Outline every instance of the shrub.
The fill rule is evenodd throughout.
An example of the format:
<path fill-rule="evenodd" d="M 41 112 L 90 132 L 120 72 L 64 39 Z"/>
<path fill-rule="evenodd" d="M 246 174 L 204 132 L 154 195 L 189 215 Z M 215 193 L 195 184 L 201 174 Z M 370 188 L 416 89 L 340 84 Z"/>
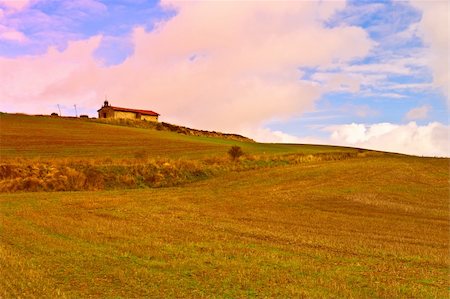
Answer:
<path fill-rule="evenodd" d="M 244 153 L 240 147 L 238 146 L 232 146 L 228 152 L 228 153 L 232 159 L 232 160 L 236 160 L 244 154 Z"/>

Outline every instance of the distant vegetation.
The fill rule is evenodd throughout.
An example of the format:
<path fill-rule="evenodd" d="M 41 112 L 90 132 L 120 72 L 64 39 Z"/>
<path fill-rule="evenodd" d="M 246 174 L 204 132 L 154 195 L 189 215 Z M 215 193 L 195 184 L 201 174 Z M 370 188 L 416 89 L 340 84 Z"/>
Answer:
<path fill-rule="evenodd" d="M 251 139 L 237 134 L 232 134 L 224 133 L 213 131 L 199 130 L 171 124 L 163 122 L 156 122 L 136 120 L 126 119 L 108 119 L 103 118 L 99 119 L 90 119 L 90 121 L 111 124 L 131 127 L 157 129 L 155 130 L 164 131 L 175 132 L 181 134 L 192 136 L 214 137 L 247 142 L 255 142 Z"/>

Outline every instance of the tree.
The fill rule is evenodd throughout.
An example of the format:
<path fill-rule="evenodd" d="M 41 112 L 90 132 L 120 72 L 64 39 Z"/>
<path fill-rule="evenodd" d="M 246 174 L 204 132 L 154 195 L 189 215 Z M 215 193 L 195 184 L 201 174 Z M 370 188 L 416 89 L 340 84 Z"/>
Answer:
<path fill-rule="evenodd" d="M 236 146 L 232 146 L 228 152 L 228 153 L 232 159 L 232 160 L 236 161 L 234 160 L 240 159 L 238 158 L 244 154 L 244 153 L 241 148 L 242 147 Z"/>

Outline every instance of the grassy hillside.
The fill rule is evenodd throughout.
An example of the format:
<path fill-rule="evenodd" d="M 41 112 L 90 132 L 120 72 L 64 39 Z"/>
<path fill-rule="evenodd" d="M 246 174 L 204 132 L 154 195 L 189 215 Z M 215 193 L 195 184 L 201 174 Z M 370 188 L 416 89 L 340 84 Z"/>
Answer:
<path fill-rule="evenodd" d="M 310 153 L 336 151 L 342 151 L 343 148 L 323 146 L 303 146 L 279 144 L 265 144 L 250 142 L 243 142 L 226 139 L 208 137 L 188 136 L 178 133 L 141 128 L 127 127 L 100 123 L 82 119 L 58 118 L 20 115 L 0 114 L 0 125 L 1 155 L 2 159 L 19 157 L 34 158 L 110 158 L 114 159 L 132 158 L 138 153 L 144 152 L 153 157 L 160 156 L 178 158 L 193 158 L 225 154 L 231 145 L 240 145 L 247 153 Z M 345 151 L 355 151 L 350 148 Z"/>
<path fill-rule="evenodd" d="M 110 169 L 121 166 L 158 172 L 158 159 L 135 157 L 136 148 L 163 159 L 160 169 L 171 168 L 173 163 L 194 163 L 201 171 L 212 166 L 212 172 L 200 179 L 188 180 L 171 187 L 68 192 L 20 192 L 0 194 L 0 296 L 5 298 L 26 297 L 109 297 L 120 298 L 139 297 L 214 298 L 273 297 L 424 298 L 448 298 L 449 256 L 448 202 L 449 198 L 449 160 L 367 152 L 335 147 L 238 143 L 249 155 L 237 161 L 227 160 L 226 151 L 236 142 L 222 139 L 186 136 L 172 133 L 100 124 L 77 120 L 1 115 L 1 143 L 2 165 L 37 163 L 51 167 L 68 166 L 66 159 L 102 161 L 105 156 L 113 161 L 99 164 Z M 112 134 L 119 137 L 111 141 Z"/>

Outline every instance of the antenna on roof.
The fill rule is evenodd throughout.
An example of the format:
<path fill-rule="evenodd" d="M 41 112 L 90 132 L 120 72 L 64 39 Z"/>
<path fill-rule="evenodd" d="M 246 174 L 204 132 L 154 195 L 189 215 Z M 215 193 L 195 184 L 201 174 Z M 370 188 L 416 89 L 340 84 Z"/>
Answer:
<path fill-rule="evenodd" d="M 76 117 L 78 117 L 77 112 L 77 108 L 75 103 L 74 105 Z"/>
<path fill-rule="evenodd" d="M 61 116 L 61 113 L 60 106 L 58 103 L 57 105 L 59 112 L 59 116 Z"/>

